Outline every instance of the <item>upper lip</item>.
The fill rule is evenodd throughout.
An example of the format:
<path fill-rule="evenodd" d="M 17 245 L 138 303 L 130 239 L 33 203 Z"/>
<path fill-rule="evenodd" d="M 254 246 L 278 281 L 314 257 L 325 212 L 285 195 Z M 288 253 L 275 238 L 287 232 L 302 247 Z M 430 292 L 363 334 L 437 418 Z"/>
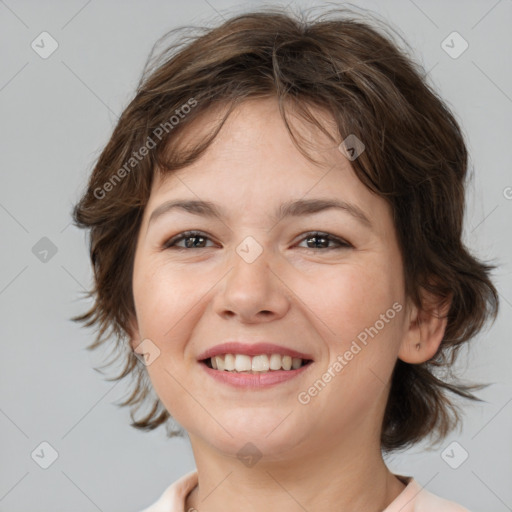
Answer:
<path fill-rule="evenodd" d="M 251 356 L 255 356 L 265 354 L 276 354 L 285 355 L 306 360 L 312 360 L 312 356 L 286 347 L 270 343 L 263 342 L 251 344 L 242 343 L 235 341 L 231 341 L 216 345 L 206 350 L 198 356 L 198 360 L 204 360 L 218 355 L 231 354 L 242 354 Z"/>

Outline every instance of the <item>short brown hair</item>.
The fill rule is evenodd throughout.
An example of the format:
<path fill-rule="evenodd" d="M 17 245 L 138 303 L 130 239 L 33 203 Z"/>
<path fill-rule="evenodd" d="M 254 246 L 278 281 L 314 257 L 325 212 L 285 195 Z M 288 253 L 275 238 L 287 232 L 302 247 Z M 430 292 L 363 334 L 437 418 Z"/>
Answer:
<path fill-rule="evenodd" d="M 137 378 L 131 396 L 119 405 L 131 405 L 132 427 L 150 430 L 173 419 L 156 396 L 150 397 L 151 388 L 145 368 L 133 353 L 127 340 L 129 322 L 135 315 L 132 287 L 133 260 L 138 232 L 156 168 L 164 173 L 187 166 L 200 156 L 216 136 L 230 112 L 243 99 L 277 97 L 281 114 L 296 146 L 305 154 L 288 124 L 285 106 L 294 104 L 303 118 L 327 133 L 311 109 L 326 109 L 335 120 L 341 141 L 351 133 L 364 142 L 365 150 L 351 165 L 363 184 L 390 203 L 404 263 L 405 293 L 421 308 L 422 289 L 443 300 L 451 299 L 445 334 L 437 354 L 429 361 L 416 365 L 397 360 L 382 426 L 381 447 L 387 451 L 402 448 L 435 433 L 442 439 L 459 421 L 458 409 L 446 392 L 477 400 L 472 391 L 478 388 L 440 377 L 438 370 L 450 369 L 461 346 L 476 335 L 490 316 L 495 320 L 499 307 L 498 294 L 489 277 L 494 265 L 484 264 L 469 253 L 462 240 L 468 157 L 464 137 L 455 117 L 428 83 L 425 71 L 394 40 L 390 32 L 376 18 L 373 26 L 344 9 L 336 9 L 312 20 L 273 7 L 260 11 L 236 16 L 215 27 L 169 47 L 156 58 L 149 59 L 134 98 L 122 114 L 109 141 L 97 161 L 84 194 L 72 211 L 76 226 L 90 229 L 90 256 L 94 270 L 94 288 L 86 294 L 95 299 L 92 308 L 72 320 L 98 326 L 97 339 L 87 348 L 94 349 L 115 335 L 116 348 L 124 353 L 125 368 L 114 380 L 130 375 Z M 192 148 L 172 144 L 191 122 L 215 106 L 229 106 L 224 118 L 208 136 Z M 131 170 L 126 165 L 149 140 L 156 144 Z M 134 413 L 149 401 L 152 410 L 136 421 Z M 169 121 L 172 115 L 182 113 L 183 105 L 192 105 L 176 124 Z M 180 434 L 180 429 L 168 431 L 168 435 Z"/>

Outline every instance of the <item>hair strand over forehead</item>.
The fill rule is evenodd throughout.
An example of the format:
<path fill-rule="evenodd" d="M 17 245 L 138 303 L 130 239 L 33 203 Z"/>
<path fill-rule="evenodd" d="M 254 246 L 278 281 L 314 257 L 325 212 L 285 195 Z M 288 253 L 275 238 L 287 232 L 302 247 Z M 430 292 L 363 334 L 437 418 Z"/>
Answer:
<path fill-rule="evenodd" d="M 90 230 L 90 255 L 94 273 L 94 286 L 86 295 L 95 300 L 90 310 L 72 319 L 98 328 L 96 339 L 88 348 L 93 349 L 113 338 L 126 366 L 114 380 L 131 375 L 136 381 L 131 395 L 121 405 L 132 405 L 132 426 L 148 430 L 173 420 L 157 398 L 151 395 L 146 369 L 129 348 L 127 341 L 135 311 L 132 287 L 133 262 L 139 229 L 156 170 L 167 174 L 191 164 L 206 151 L 235 107 L 249 98 L 277 98 L 282 117 L 298 150 L 311 159 L 303 140 L 298 140 L 287 115 L 291 111 L 332 138 L 333 134 L 319 119 L 318 112 L 328 112 L 335 122 L 338 143 L 351 134 L 361 139 L 366 149 L 351 164 L 360 181 L 390 204 L 403 261 L 406 293 L 417 306 L 427 309 L 426 295 L 451 301 L 444 338 L 434 358 L 417 366 L 398 360 L 392 376 L 381 436 L 383 450 L 400 449 L 436 433 L 440 439 L 458 424 L 458 410 L 447 393 L 477 400 L 472 391 L 481 387 L 458 384 L 453 377 L 441 379 L 439 371 L 450 368 L 461 347 L 477 335 L 489 318 L 495 319 L 498 311 L 498 294 L 489 277 L 495 267 L 474 258 L 462 241 L 468 156 L 463 134 L 454 116 L 427 81 L 426 74 L 376 21 L 373 26 L 344 9 L 335 9 L 313 20 L 275 8 L 232 17 L 217 27 L 202 30 L 195 36 L 190 28 L 171 31 L 181 39 L 149 59 L 133 100 L 128 104 L 94 168 L 85 192 L 73 210 L 75 225 Z M 181 144 L 191 124 L 213 110 L 220 112 L 217 123 L 191 144 Z M 151 141 L 154 145 L 145 157 L 132 164 L 139 150 Z M 153 404 L 143 418 L 135 420 L 133 414 L 148 402 Z M 169 435 L 180 434 L 180 428 L 167 430 Z M 172 115 L 179 116 L 179 122 L 171 126 Z"/>

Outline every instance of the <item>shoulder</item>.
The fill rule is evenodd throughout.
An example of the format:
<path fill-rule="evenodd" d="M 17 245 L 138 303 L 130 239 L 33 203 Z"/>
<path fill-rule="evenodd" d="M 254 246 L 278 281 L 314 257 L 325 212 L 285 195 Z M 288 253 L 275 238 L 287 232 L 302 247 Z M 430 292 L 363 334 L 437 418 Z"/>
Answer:
<path fill-rule="evenodd" d="M 184 512 L 185 501 L 186 497 L 197 484 L 198 479 L 197 474 L 197 470 L 194 470 L 181 477 L 165 489 L 157 501 L 140 512 Z"/>
<path fill-rule="evenodd" d="M 427 491 L 412 477 L 399 477 L 406 483 L 406 487 L 402 492 L 383 512 L 470 512 L 468 509 L 452 501 L 445 499 Z"/>
<path fill-rule="evenodd" d="M 417 512 L 470 512 L 469 510 L 461 505 L 435 495 L 427 491 L 424 490 L 418 494 L 417 501 L 414 511 Z"/>

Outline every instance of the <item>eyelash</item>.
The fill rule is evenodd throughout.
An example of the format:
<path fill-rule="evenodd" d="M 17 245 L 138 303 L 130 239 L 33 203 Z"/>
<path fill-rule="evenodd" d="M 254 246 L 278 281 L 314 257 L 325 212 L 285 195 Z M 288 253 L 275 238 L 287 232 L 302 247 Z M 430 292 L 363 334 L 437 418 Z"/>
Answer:
<path fill-rule="evenodd" d="M 165 249 L 178 249 L 182 250 L 191 249 L 201 249 L 201 247 L 177 247 L 176 244 L 177 243 L 188 238 L 201 237 L 210 240 L 210 238 L 200 231 L 186 231 L 175 236 L 165 242 L 162 248 Z M 354 248 L 351 244 L 339 238 L 324 232 L 316 232 L 308 232 L 300 241 L 316 237 L 325 239 L 328 241 L 337 243 L 339 247 L 329 247 L 323 248 L 324 250 L 343 249 Z M 312 251 L 316 251 L 319 249 L 309 248 L 304 248 Z"/>

